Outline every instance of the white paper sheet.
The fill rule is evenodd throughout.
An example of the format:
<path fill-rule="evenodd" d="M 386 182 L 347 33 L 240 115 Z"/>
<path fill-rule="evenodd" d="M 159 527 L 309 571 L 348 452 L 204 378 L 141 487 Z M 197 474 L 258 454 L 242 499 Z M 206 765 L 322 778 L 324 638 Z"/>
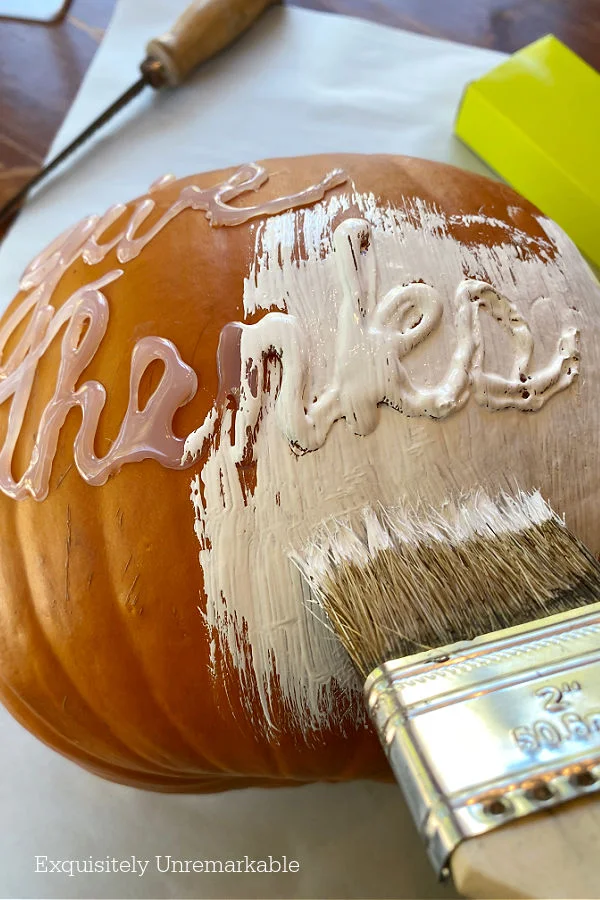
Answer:
<path fill-rule="evenodd" d="M 283 897 L 454 897 L 452 890 L 437 884 L 397 787 L 361 783 L 274 790 L 252 790 L 212 796 L 162 796 L 105 783 L 52 753 L 0 711 L 0 809 L 0 897 Z M 453 119 L 464 85 L 498 63 L 501 54 L 428 39 L 349 18 L 286 8 L 273 10 L 227 54 L 204 67 L 185 87 L 158 96 L 147 90 L 36 193 L 0 249 L 0 311 L 15 293 L 18 277 L 30 258 L 67 226 L 89 212 L 102 212 L 110 203 L 143 193 L 156 176 L 172 170 L 177 176 L 260 158 L 330 151 L 406 153 L 454 163 L 477 171 L 487 171 L 452 135 Z M 148 38 L 166 29 L 186 0 L 120 0 L 113 22 L 53 148 L 63 146 L 137 77 L 137 66 Z M 298 874 L 159 874 L 155 857 L 170 855 L 176 859 L 221 860 L 284 855 L 301 863 Z M 149 859 L 144 876 L 131 873 L 74 875 L 36 872 L 36 855 L 55 860 Z"/>
<path fill-rule="evenodd" d="M 0 17 L 23 19 L 29 21 L 36 21 L 45 22 L 53 20 L 56 17 L 63 6 L 63 0 L 26 0 L 0 0 Z"/>

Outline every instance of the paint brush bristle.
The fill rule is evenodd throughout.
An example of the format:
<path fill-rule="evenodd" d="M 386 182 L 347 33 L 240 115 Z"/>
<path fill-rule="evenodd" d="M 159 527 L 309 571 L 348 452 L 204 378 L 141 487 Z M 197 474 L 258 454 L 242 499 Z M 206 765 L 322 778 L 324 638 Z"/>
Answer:
<path fill-rule="evenodd" d="M 371 508 L 364 510 L 358 523 L 336 520 L 324 524 L 308 546 L 292 557 L 312 587 L 313 595 L 364 678 L 381 663 L 479 636 L 600 601 L 600 564 L 546 503 L 539 492 L 491 497 L 480 491 L 439 510 Z"/>

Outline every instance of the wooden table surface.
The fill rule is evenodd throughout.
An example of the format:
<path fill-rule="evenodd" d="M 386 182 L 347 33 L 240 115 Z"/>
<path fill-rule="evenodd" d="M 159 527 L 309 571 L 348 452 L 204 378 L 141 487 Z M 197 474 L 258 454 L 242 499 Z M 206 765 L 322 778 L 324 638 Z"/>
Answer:
<path fill-rule="evenodd" d="M 74 0 L 64 18 L 55 24 L 40 24 L 0 19 L 0 207 L 36 172 L 74 97 L 85 72 L 102 38 L 114 5 L 114 0 Z M 292 0 L 296 5 L 356 16 L 427 35 L 461 41 L 469 44 L 512 52 L 550 31 L 554 33 L 593 66 L 600 71 L 600 0 Z"/>

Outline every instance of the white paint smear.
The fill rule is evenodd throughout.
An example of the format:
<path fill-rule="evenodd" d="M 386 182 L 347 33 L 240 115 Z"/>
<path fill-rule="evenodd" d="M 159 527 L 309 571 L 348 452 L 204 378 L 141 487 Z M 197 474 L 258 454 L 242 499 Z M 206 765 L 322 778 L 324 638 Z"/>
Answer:
<path fill-rule="evenodd" d="M 600 549 L 597 434 L 600 345 L 600 289 L 576 249 L 556 225 L 543 221 L 548 240 L 537 240 L 507 223 L 500 223 L 504 242 L 493 247 L 460 244 L 448 233 L 461 217 L 446 218 L 422 202 L 407 202 L 404 209 L 379 208 L 373 195 L 346 195 L 266 220 L 256 229 L 256 256 L 244 286 L 245 315 L 277 308 L 272 329 L 245 326 L 242 332 L 242 396 L 236 424 L 237 442 L 230 439 L 231 413 L 212 412 L 185 445 L 193 456 L 210 440 L 210 456 L 191 484 L 206 599 L 206 618 L 213 641 L 215 678 L 223 652 L 236 668 L 251 708 L 259 695 L 263 729 L 276 739 L 273 697 L 282 697 L 290 724 L 311 740 L 324 726 L 344 730 L 344 717 L 332 725 L 330 716 L 341 689 L 347 697 L 347 720 L 362 715 L 360 685 L 344 653 L 316 615 L 288 552 L 302 545 L 325 518 L 353 514 L 368 504 L 426 501 L 438 506 L 449 496 L 478 487 L 540 490 L 594 551 Z M 340 312 L 354 290 L 359 316 L 362 302 L 375 315 L 392 291 L 404 288 L 435 299 L 430 331 L 404 350 L 402 378 L 425 396 L 445 382 L 462 336 L 457 296 L 464 285 L 486 283 L 492 299 L 477 312 L 479 351 L 471 354 L 463 387 L 441 419 L 407 403 L 403 411 L 380 404 L 372 386 L 372 350 L 362 341 L 345 341 L 346 360 L 340 360 Z M 292 318 L 301 340 L 288 344 L 288 368 L 303 367 L 304 407 L 310 419 L 312 403 L 345 378 L 353 401 L 336 410 L 362 409 L 363 420 L 329 422 L 307 454 L 293 448 L 295 416 L 290 426 L 291 394 L 260 393 L 254 398 L 244 374 L 271 337 Z M 369 240 L 356 270 L 333 249 L 331 221 L 357 215 L 368 224 Z M 252 494 L 241 485 L 237 468 L 247 427 L 255 429 L 256 486 Z M 287 360 L 283 349 L 283 365 L 271 364 L 271 385 L 278 385 Z M 409 316 L 402 328 L 406 334 L 424 325 Z M 461 226 L 481 225 L 482 215 L 461 218 Z M 507 384 L 513 392 L 507 403 L 501 401 Z M 496 392 L 477 389 L 487 379 Z"/>

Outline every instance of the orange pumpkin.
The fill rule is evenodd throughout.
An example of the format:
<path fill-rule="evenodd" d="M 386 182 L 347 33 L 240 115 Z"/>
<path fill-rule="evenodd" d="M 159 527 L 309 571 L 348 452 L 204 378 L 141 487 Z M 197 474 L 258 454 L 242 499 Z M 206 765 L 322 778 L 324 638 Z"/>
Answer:
<path fill-rule="evenodd" d="M 516 480 L 523 489 L 538 485 L 587 542 L 598 549 L 597 473 L 598 288 L 570 242 L 509 188 L 455 169 L 420 160 L 340 155 L 264 162 L 268 180 L 251 195 L 232 196 L 243 179 L 233 169 L 166 183 L 151 193 L 153 208 L 135 201 L 101 222 L 88 223 L 41 258 L 2 319 L 3 368 L 0 377 L 0 435 L 4 493 L 0 493 L 0 691 L 3 702 L 17 719 L 47 744 L 97 774 L 129 784 L 166 791 L 212 791 L 251 785 L 387 777 L 386 761 L 360 710 L 360 686 L 345 670 L 327 632 L 315 655 L 286 619 L 277 623 L 277 591 L 261 572 L 285 570 L 299 620 L 309 618 L 286 548 L 307 537 L 314 522 L 333 512 L 347 513 L 369 498 L 391 503 L 396 496 L 439 499 L 443 492 Z M 367 222 L 369 237 L 358 247 L 365 267 L 376 250 L 377 298 L 406 284 L 432 287 L 445 310 L 435 352 L 426 359 L 433 332 L 406 353 L 406 370 L 413 381 L 436 382 L 455 340 L 451 302 L 460 280 L 486 283 L 530 325 L 535 351 L 521 391 L 494 412 L 471 386 L 447 417 L 406 414 L 377 396 L 372 430 L 336 420 L 319 447 L 301 447 L 277 420 L 287 358 L 276 345 L 264 345 L 261 358 L 243 358 L 237 322 L 258 324 L 267 315 L 289 316 L 295 290 L 312 298 L 303 333 L 325 359 L 336 340 L 335 331 L 319 332 L 321 311 L 336 305 L 339 282 L 321 281 L 319 265 L 343 250 L 332 245 L 333 232 L 347 220 Z M 80 458 L 100 460 L 115 447 L 124 419 L 140 457 L 152 443 L 171 447 L 170 468 L 155 459 L 116 459 L 110 475 L 94 462 L 98 485 L 86 482 L 73 458 L 82 421 L 95 419 L 81 408 L 81 387 L 95 382 L 105 387 L 107 400 Z M 231 446 L 241 383 L 252 386 L 252 376 L 261 382 L 260 410 L 231 469 L 239 480 L 238 517 L 224 522 L 222 547 L 213 540 L 218 528 L 218 478 L 228 475 L 218 455 Z M 482 312 L 486 357 L 509 380 L 515 334 Z M 154 336 L 170 342 L 168 362 L 148 359 L 128 413 L 133 348 Z M 246 222 L 218 225 L 219 207 L 209 222 L 200 192 L 234 177 L 220 197 L 225 209 L 259 205 Z M 98 345 L 72 385 L 58 373 L 67 356 L 74 371 L 100 315 L 104 317 Z M 123 263 L 123 240 L 108 248 L 134 222 L 128 241 L 163 221 L 160 230 Z M 19 320 L 10 317 L 59 273 L 49 312 L 41 301 Z M 397 335 L 423 327 L 418 307 L 395 310 Z M 345 173 L 323 189 L 321 199 L 292 198 L 338 167 Z M 191 458 L 178 468 L 174 453 L 205 422 Z M 220 554 L 209 588 L 200 555 Z M 163 377 L 169 367 L 181 377 L 181 392 L 169 394 Z M 266 629 L 277 630 L 277 654 L 257 642 Z M 12 499 L 7 472 L 16 484 L 28 470 L 23 499 Z M 277 436 L 257 459 L 258 434 L 271 428 Z M 558 380 L 543 388 L 540 371 L 555 364 Z M 46 499 L 33 499 L 30 492 L 44 493 L 43 460 L 50 465 Z M 301 637 L 320 641 L 317 626 L 303 624 Z M 293 691 L 295 674 L 318 689 Z M 184 204 L 166 221 L 184 190 L 195 185 Z M 234 580 L 242 607 L 221 585 Z M 70 317 L 60 322 L 60 309 L 76 296 Z M 56 449 L 41 440 L 44 427 L 57 437 Z M 94 282 L 107 303 L 81 288 Z M 265 461 L 274 446 L 287 462 Z M 282 197 L 280 213 L 265 205 Z M 25 410 L 18 429 L 14 418 L 19 405 Z M 175 441 L 166 438 L 172 412 Z M 411 250 L 421 231 L 423 252 Z M 318 668 L 331 654 L 331 670 Z M 151 412 L 162 389 L 164 402 Z"/>

